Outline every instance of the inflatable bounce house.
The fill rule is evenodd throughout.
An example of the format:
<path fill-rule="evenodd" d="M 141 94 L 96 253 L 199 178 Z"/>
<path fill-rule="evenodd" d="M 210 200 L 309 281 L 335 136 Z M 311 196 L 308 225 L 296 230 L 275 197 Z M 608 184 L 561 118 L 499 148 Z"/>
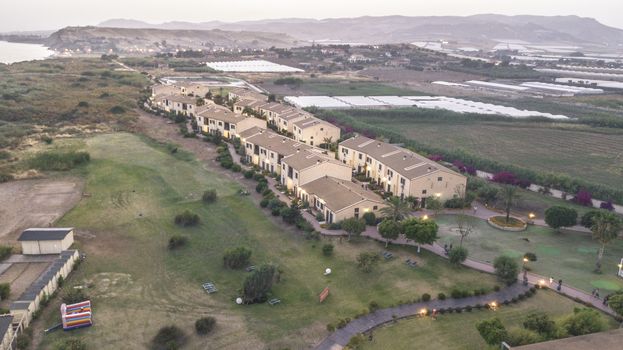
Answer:
<path fill-rule="evenodd" d="M 79 303 L 67 305 L 63 303 L 60 308 L 62 321 L 62 326 L 65 331 L 84 327 L 88 327 L 92 325 L 91 301 L 87 300 Z"/>

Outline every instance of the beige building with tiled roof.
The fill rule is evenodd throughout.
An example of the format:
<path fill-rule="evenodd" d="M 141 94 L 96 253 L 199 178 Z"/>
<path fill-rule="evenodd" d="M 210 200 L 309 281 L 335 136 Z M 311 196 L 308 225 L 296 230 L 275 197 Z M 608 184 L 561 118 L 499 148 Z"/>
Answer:
<path fill-rule="evenodd" d="M 350 181 L 352 177 L 352 169 L 334 158 L 334 154 L 327 154 L 319 149 L 306 149 L 288 156 L 282 159 L 281 184 L 285 186 L 289 190 L 293 191 L 298 196 L 299 194 L 298 189 L 305 184 L 327 175 L 343 180 Z"/>
<path fill-rule="evenodd" d="M 358 173 L 362 173 L 382 186 L 384 190 L 400 197 L 412 196 L 424 200 L 433 196 L 443 200 L 452 199 L 457 193 L 457 189 L 461 186 L 466 187 L 467 178 L 456 172 L 409 150 L 386 143 L 361 136 L 356 136 L 339 144 L 338 155 L 340 160 L 351 167 Z"/>
<path fill-rule="evenodd" d="M 323 213 L 326 222 L 331 223 L 338 222 L 352 217 L 361 218 L 366 212 L 372 212 L 378 215 L 381 208 L 385 207 L 386 203 L 380 196 L 373 192 L 365 189 L 349 180 L 336 179 L 336 178 L 325 176 L 308 183 L 302 185 L 299 191 L 301 198 L 309 203 L 312 208 Z"/>
<path fill-rule="evenodd" d="M 250 99 L 258 101 L 267 101 L 267 96 L 257 92 L 251 90 L 246 88 L 235 88 L 228 92 L 227 98 L 231 101 L 235 99 L 239 100 L 246 99 Z"/>
<path fill-rule="evenodd" d="M 211 133 L 218 133 L 225 138 L 230 139 L 235 137 L 239 137 L 240 133 L 252 128 L 266 129 L 266 121 L 253 117 L 249 117 L 232 112 L 227 108 L 213 103 L 208 105 L 199 107 L 201 110 L 197 114 L 196 118 L 198 126 L 202 132 Z"/>
<path fill-rule="evenodd" d="M 241 140 L 245 146 L 245 156 L 250 163 L 257 165 L 264 170 L 274 173 L 281 174 L 281 169 L 282 159 L 286 157 L 306 149 L 311 149 L 312 147 L 301 143 L 282 135 L 268 130 L 260 131 L 255 127 L 248 132 L 241 133 Z"/>
<path fill-rule="evenodd" d="M 327 122 L 314 117 L 312 117 L 296 121 L 293 124 L 293 136 L 295 140 L 314 146 L 318 146 L 327 143 L 326 141 L 331 140 L 330 142 L 337 142 L 340 138 L 340 128 Z"/>
<path fill-rule="evenodd" d="M 156 107 L 165 111 L 170 112 L 182 114 L 190 117 L 194 117 L 196 113 L 195 111 L 197 108 L 197 98 L 195 97 L 188 96 L 176 94 L 177 95 L 166 95 L 162 96 L 158 95 L 156 102 Z"/>

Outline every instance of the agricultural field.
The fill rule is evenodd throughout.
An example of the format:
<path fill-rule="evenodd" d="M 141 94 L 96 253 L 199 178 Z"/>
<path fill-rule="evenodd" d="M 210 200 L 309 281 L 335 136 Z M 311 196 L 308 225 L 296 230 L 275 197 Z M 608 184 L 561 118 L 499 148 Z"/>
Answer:
<path fill-rule="evenodd" d="M 460 116 L 444 119 L 427 118 L 424 112 L 412 116 L 398 111 L 383 111 L 364 113 L 342 111 L 353 116 L 360 122 L 372 126 L 380 127 L 414 140 L 421 144 L 442 149 L 461 150 L 473 155 L 507 164 L 518 165 L 535 171 L 557 173 L 616 188 L 623 186 L 623 130 L 617 129 L 596 128 L 577 124 L 482 120 L 460 120 Z"/>
<path fill-rule="evenodd" d="M 63 217 L 57 226 L 76 226 L 78 246 L 88 257 L 66 283 L 66 290 L 80 284 L 93 299 L 95 326 L 69 333 L 55 332 L 42 338 L 39 348 L 49 349 L 66 336 L 78 337 L 95 349 L 146 348 L 160 326 L 175 324 L 186 331 L 188 349 L 229 349 L 304 348 L 319 341 L 327 335 L 326 324 L 360 313 L 373 299 L 383 307 L 417 298 L 423 293 L 447 292 L 456 287 L 470 290 L 483 287 L 491 290 L 496 283 L 493 276 L 449 265 L 444 259 L 425 253 L 417 256 L 413 248 L 394 248 L 395 260 L 380 263 L 372 273 L 366 274 L 357 269 L 355 259 L 360 252 L 385 250 L 382 244 L 362 239 L 351 243 L 334 240 L 335 252 L 333 257 L 324 257 L 320 247 L 328 241 L 306 240 L 301 234 L 267 216 L 255 203 L 256 198 L 237 195 L 240 185 L 218 170 L 212 170 L 181 149 L 172 155 L 169 148 L 149 139 L 125 133 L 99 135 L 71 145 L 76 148 L 88 151 L 92 157 L 90 163 L 72 172 L 85 178 L 84 192 L 90 193 L 75 208 Z M 247 272 L 223 269 L 222 257 L 225 249 L 245 245 L 253 250 L 252 263 L 273 262 L 281 269 L 281 280 L 273 289 L 273 295 L 283 301 L 277 306 L 262 305 L 237 306 L 234 302 Z M 218 321 L 215 333 L 207 337 L 194 336 L 193 326 L 194 320 L 205 315 L 214 316 Z M 199 214 L 202 223 L 197 227 L 181 228 L 173 224 L 173 216 L 186 209 Z M 53 300 L 35 326 L 35 333 L 58 322 L 58 300 Z M 175 251 L 167 250 L 168 239 L 176 233 L 189 238 L 188 245 Z M 216 188 L 219 197 L 216 203 L 206 205 L 200 200 L 203 190 Z M 204 281 L 213 281 L 219 290 L 215 295 L 208 295 L 200 288 Z M 324 304 L 318 304 L 317 294 L 328 285 L 332 293 Z M 413 269 L 402 263 L 406 257 L 418 259 L 420 267 Z M 328 266 L 334 271 L 329 277 L 322 276 Z"/>
<path fill-rule="evenodd" d="M 365 344 L 363 349 L 368 350 L 395 349 L 405 349 L 412 348 L 417 344 L 426 344 L 426 349 L 465 350 L 489 349 L 475 327 L 479 321 L 495 317 L 499 318 L 507 329 L 521 328 L 526 315 L 532 312 L 546 312 L 552 320 L 559 321 L 573 312 L 574 308 L 583 306 L 549 291 L 539 291 L 535 296 L 520 303 L 501 307 L 495 311 L 485 310 L 476 310 L 468 312 L 439 315 L 436 320 L 429 318 L 416 318 L 400 321 L 396 324 L 387 325 L 374 331 L 372 341 Z M 603 319 L 607 322 L 609 329 L 618 327 L 615 321 L 604 315 Z M 489 347 L 494 350 L 499 347 Z"/>
<path fill-rule="evenodd" d="M 553 277 L 555 280 L 562 279 L 564 283 L 588 292 L 599 287 L 602 296 L 623 288 L 623 279 L 617 276 L 618 266 L 623 255 L 623 240 L 619 238 L 606 247 L 602 263 L 604 274 L 597 274 L 593 273 L 599 245 L 588 233 L 562 230 L 561 234 L 547 227 L 529 226 L 527 230 L 522 232 L 508 232 L 494 228 L 483 220 L 470 217 L 469 222 L 475 230 L 466 238 L 463 244 L 469 251 L 470 258 L 491 263 L 498 255 L 507 255 L 517 259 L 519 264 L 525 253 L 531 252 L 537 255 L 537 261 L 527 263 L 530 270 L 540 275 Z M 456 216 L 448 215 L 441 215 L 435 219 L 440 226 L 439 234 L 440 238 L 439 244 L 451 244 L 455 246 L 459 243 Z"/>
<path fill-rule="evenodd" d="M 259 84 L 264 88 L 273 93 L 280 95 L 322 95 L 337 96 L 360 95 L 368 96 L 373 95 L 400 95 L 405 96 L 422 95 L 422 93 L 412 89 L 394 84 L 373 81 L 359 80 L 350 80 L 346 78 L 332 80 L 326 79 L 305 79 L 300 83 L 292 85 L 277 85 L 271 82 Z"/>

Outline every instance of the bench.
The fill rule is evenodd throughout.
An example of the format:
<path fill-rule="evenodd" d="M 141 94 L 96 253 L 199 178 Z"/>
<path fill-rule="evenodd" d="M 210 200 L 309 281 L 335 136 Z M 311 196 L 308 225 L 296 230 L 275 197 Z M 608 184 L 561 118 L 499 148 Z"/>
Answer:
<path fill-rule="evenodd" d="M 247 272 L 251 272 L 255 270 L 257 268 L 253 265 L 250 266 L 245 269 Z"/>
<path fill-rule="evenodd" d="M 393 258 L 393 254 L 389 252 L 383 252 L 382 254 L 385 259 L 388 260 Z"/>
<path fill-rule="evenodd" d="M 268 305 L 269 303 L 272 307 L 273 306 L 277 304 L 281 303 L 281 300 L 276 298 L 275 298 L 268 300 Z"/>
<path fill-rule="evenodd" d="M 212 282 L 207 282 L 202 284 L 203 289 L 209 294 L 211 294 L 217 292 L 218 290 Z"/>

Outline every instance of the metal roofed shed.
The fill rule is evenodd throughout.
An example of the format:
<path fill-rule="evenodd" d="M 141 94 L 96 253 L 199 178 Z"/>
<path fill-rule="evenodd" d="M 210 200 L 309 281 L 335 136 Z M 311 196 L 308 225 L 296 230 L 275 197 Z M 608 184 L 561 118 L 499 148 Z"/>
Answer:
<path fill-rule="evenodd" d="M 74 228 L 31 228 L 22 232 L 18 239 L 21 243 L 23 255 L 33 255 L 58 254 L 67 249 L 74 243 Z"/>

